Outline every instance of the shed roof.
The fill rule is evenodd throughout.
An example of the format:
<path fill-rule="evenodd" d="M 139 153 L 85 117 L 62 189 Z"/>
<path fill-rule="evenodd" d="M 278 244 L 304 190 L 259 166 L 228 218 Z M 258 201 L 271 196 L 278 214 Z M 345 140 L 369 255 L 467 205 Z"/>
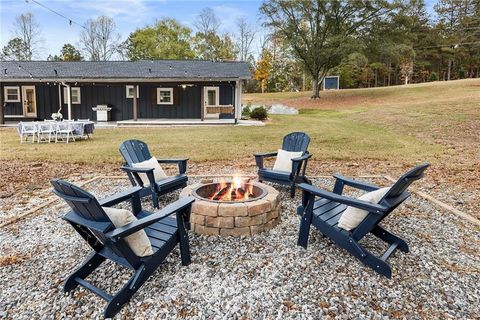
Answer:
<path fill-rule="evenodd" d="M 147 79 L 156 80 L 167 79 L 171 80 L 192 79 L 248 79 L 251 77 L 249 68 L 245 62 L 229 61 L 179 60 L 143 60 L 139 61 L 84 61 L 76 62 L 54 61 L 0 61 L 0 80 L 40 79 L 57 80 L 80 80 L 87 79 L 110 80 L 133 79 Z"/>

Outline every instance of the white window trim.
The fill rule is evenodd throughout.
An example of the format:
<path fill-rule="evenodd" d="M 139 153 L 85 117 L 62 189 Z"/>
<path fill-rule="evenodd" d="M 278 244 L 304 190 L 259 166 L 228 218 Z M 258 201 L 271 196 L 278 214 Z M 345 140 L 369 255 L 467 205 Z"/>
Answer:
<path fill-rule="evenodd" d="M 133 100 L 133 96 L 132 94 L 131 96 L 129 92 L 131 88 L 132 90 L 134 86 L 132 85 L 126 85 L 126 98 L 132 98 Z M 137 100 L 139 97 L 139 86 L 138 85 L 136 86 Z"/>
<path fill-rule="evenodd" d="M 174 103 L 174 101 L 173 88 L 157 88 L 157 104 L 160 105 L 173 105 Z M 162 91 L 165 92 L 169 92 L 170 94 L 170 102 L 161 102 L 160 99 L 160 94 Z"/>
<path fill-rule="evenodd" d="M 81 104 L 81 91 L 80 87 L 69 87 L 71 88 L 71 92 L 70 96 L 72 100 L 71 103 L 74 104 Z M 67 93 L 68 87 L 64 87 L 64 104 L 68 104 L 68 97 Z M 74 101 L 73 98 L 73 91 L 77 91 L 78 101 Z"/>
<path fill-rule="evenodd" d="M 7 102 L 21 102 L 20 91 L 20 87 L 18 86 L 5 86 L 4 89 L 4 101 Z M 10 89 L 15 89 L 17 92 L 17 99 L 8 99 L 7 91 Z"/>
<path fill-rule="evenodd" d="M 207 94 L 209 90 L 210 91 L 215 91 L 215 93 L 216 105 L 209 105 L 208 102 L 208 95 L 205 100 L 206 101 L 205 105 L 208 106 L 219 106 L 220 104 L 220 100 L 219 102 L 220 96 L 220 88 L 217 86 L 211 86 L 209 87 L 205 87 Z"/>

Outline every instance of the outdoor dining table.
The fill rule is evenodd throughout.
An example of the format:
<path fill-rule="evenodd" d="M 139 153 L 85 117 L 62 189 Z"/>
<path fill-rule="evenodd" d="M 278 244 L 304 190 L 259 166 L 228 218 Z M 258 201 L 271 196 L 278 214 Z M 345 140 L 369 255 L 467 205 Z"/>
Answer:
<path fill-rule="evenodd" d="M 72 128 L 74 135 L 79 136 L 85 136 L 90 137 L 91 133 L 92 135 L 94 131 L 94 122 L 92 121 L 69 121 L 70 124 Z M 26 124 L 24 122 L 20 122 L 18 125 L 18 133 L 22 132 L 22 126 Z M 52 120 L 51 124 L 56 124 L 57 122 Z"/>
<path fill-rule="evenodd" d="M 90 121 L 73 121 L 75 122 L 71 122 L 72 128 L 75 135 L 79 135 L 81 136 L 93 134 L 94 128 L 94 122 Z"/>

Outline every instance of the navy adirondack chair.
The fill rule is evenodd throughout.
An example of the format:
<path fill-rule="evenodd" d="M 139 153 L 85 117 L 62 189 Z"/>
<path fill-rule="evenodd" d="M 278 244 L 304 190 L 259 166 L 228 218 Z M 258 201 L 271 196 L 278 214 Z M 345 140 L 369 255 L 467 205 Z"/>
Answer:
<path fill-rule="evenodd" d="M 424 163 L 407 172 L 399 178 L 378 204 L 371 203 L 354 198 L 347 197 L 342 195 L 343 189 L 345 185 L 370 192 L 379 189 L 379 187 L 360 181 L 347 178 L 339 175 L 335 175 L 336 181 L 332 192 L 325 191 L 308 184 L 300 184 L 299 188 L 303 190 L 302 205 L 296 210 L 301 217 L 298 245 L 307 248 L 310 226 L 314 225 L 322 234 L 328 237 L 363 263 L 379 273 L 390 278 L 392 273 L 389 265 L 386 261 L 397 248 L 405 252 L 410 251 L 405 241 L 382 228 L 379 223 L 386 217 L 398 206 L 411 195 L 407 190 L 411 183 L 423 177 L 424 170 L 428 167 L 429 163 Z M 347 205 L 369 211 L 367 216 L 355 229 L 348 231 L 341 229 L 337 225 L 340 218 Z M 359 244 L 360 240 L 369 233 L 388 243 L 389 247 L 381 257 L 377 257 Z"/>
<path fill-rule="evenodd" d="M 91 291 L 108 302 L 104 310 L 104 317 L 113 317 L 151 275 L 179 242 L 182 265 L 190 265 L 189 239 L 186 230 L 190 228 L 189 219 L 191 204 L 195 200 L 191 197 L 183 198 L 154 213 L 142 210 L 140 199 L 140 187 L 134 187 L 124 192 L 99 201 L 93 195 L 78 187 L 65 181 L 56 179 L 51 181 L 54 188 L 53 192 L 67 202 L 71 209 L 63 218 L 86 240 L 93 250 L 84 263 L 67 278 L 64 284 L 64 291 L 68 292 L 74 289 L 79 285 Z M 128 282 L 113 296 L 85 280 L 106 259 L 133 270 L 134 273 Z M 119 228 L 115 227 L 101 206 L 109 207 L 124 201 L 131 201 L 132 211 L 138 220 Z M 145 257 L 137 257 L 123 239 L 142 229 L 146 232 L 153 249 L 153 255 Z M 176 218 L 170 217 L 175 214 Z"/>
<path fill-rule="evenodd" d="M 128 140 L 121 143 L 119 150 L 125 160 L 125 164 L 121 167 L 127 174 L 132 185 L 142 187 L 140 194 L 143 197 L 151 195 L 154 208 L 159 208 L 158 196 L 186 187 L 188 179 L 186 172 L 188 159 L 158 159 L 158 163 L 177 163 L 179 171 L 177 175 L 166 178 L 159 181 L 155 181 L 153 171 L 153 169 L 135 168 L 131 164 L 146 161 L 152 157 L 149 151 L 147 144 L 138 140 Z M 138 173 L 145 173 L 151 183 L 147 186 L 144 185 Z"/>
<path fill-rule="evenodd" d="M 267 181 L 285 185 L 290 185 L 290 192 L 292 199 L 295 195 L 296 184 L 301 183 L 309 183 L 309 180 L 306 178 L 305 173 L 308 160 L 312 155 L 307 150 L 310 142 L 310 138 L 306 133 L 300 132 L 293 132 L 285 136 L 283 140 L 282 149 L 291 152 L 303 152 L 303 155 L 297 158 L 292 159 L 292 168 L 290 172 L 269 169 L 264 167 L 264 159 L 268 157 L 273 157 L 277 156 L 277 152 L 258 154 L 254 154 L 258 171 L 258 178 L 260 182 Z"/>

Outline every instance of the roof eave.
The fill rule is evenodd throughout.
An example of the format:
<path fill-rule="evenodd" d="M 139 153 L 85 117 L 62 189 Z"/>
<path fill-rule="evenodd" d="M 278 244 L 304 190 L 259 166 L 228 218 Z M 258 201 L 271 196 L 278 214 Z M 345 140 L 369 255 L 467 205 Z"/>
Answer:
<path fill-rule="evenodd" d="M 247 80 L 251 77 L 236 77 L 214 78 L 207 77 L 185 78 L 57 78 L 36 78 L 38 79 L 27 77 L 29 78 L 4 78 L 0 79 L 0 82 L 90 82 L 98 82 L 121 83 L 127 83 L 158 82 L 197 82 L 220 81 L 230 81 Z"/>

